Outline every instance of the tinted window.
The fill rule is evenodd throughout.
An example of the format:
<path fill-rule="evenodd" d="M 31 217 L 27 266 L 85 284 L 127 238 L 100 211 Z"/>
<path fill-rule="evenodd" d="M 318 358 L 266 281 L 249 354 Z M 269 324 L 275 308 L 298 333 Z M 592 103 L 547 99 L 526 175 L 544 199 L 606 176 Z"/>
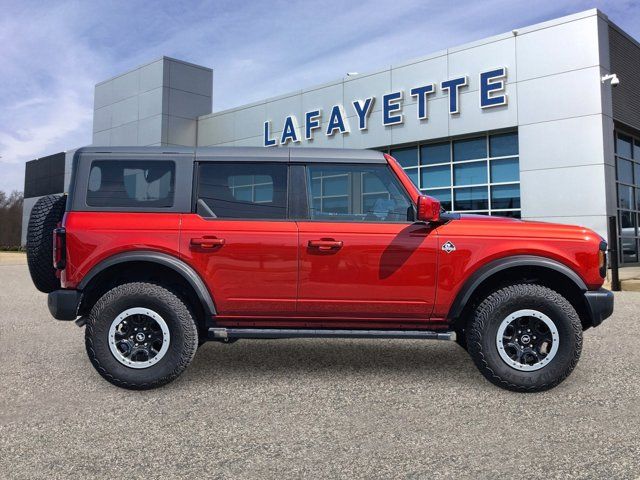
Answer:
<path fill-rule="evenodd" d="M 422 188 L 432 188 L 450 186 L 451 184 L 451 170 L 449 165 L 445 165 L 443 166 L 438 166 L 422 168 L 422 175 L 421 184 Z"/>
<path fill-rule="evenodd" d="M 497 183 L 504 182 L 515 182 L 519 181 L 519 163 L 518 158 L 512 158 L 508 159 L 491 160 L 491 182 Z"/>
<path fill-rule="evenodd" d="M 329 220 L 371 222 L 398 222 L 411 221 L 413 217 L 413 207 L 399 183 L 387 166 L 355 165 L 346 166 L 340 165 L 319 164 L 307 166 L 308 174 L 310 218 L 316 220 Z"/>
<path fill-rule="evenodd" d="M 507 133 L 505 134 L 500 134 L 489 136 L 490 148 L 490 156 L 493 157 L 509 156 L 518 154 L 518 133 Z"/>
<path fill-rule="evenodd" d="M 287 165 L 283 164 L 251 163 L 226 163 L 213 162 L 201 164 L 199 168 L 198 181 L 198 190 L 197 213 L 203 217 L 216 218 L 261 219 L 285 219 L 287 214 Z"/>
<path fill-rule="evenodd" d="M 421 147 L 421 164 L 426 165 L 442 163 L 449 163 L 451 154 L 449 141 L 444 143 L 428 144 Z"/>
<path fill-rule="evenodd" d="M 395 158 L 402 167 L 410 167 L 418 165 L 418 150 L 416 146 L 411 148 L 395 149 L 390 152 L 391 156 Z"/>
<path fill-rule="evenodd" d="M 617 139 L 616 148 L 616 154 L 629 158 L 633 157 L 632 156 L 632 138 L 620 134 Z"/>
<path fill-rule="evenodd" d="M 487 157 L 487 142 L 486 137 L 480 137 L 468 139 L 453 141 L 453 162 L 460 161 L 485 158 Z"/>
<path fill-rule="evenodd" d="M 455 190 L 454 197 L 454 208 L 457 210 L 484 210 L 488 209 L 488 196 L 487 187 L 473 187 L 469 188 L 460 188 Z"/>
<path fill-rule="evenodd" d="M 454 166 L 454 185 L 470 185 L 487 183 L 487 167 L 486 160 L 482 162 L 476 162 L 460 164 Z"/>
<path fill-rule="evenodd" d="M 88 206 L 101 207 L 143 207 L 158 208 L 169 207 L 173 206 L 174 192 L 175 168 L 174 162 L 165 161 L 109 160 L 99 160 L 92 163 L 89 178 L 86 202 Z"/>

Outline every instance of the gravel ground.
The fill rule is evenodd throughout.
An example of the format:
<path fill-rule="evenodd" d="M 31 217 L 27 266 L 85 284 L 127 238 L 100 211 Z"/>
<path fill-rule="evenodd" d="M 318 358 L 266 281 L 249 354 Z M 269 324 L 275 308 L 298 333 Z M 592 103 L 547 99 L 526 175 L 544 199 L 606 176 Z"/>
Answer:
<path fill-rule="evenodd" d="M 586 332 L 582 359 L 573 374 L 555 390 L 538 394 L 518 394 L 500 390 L 484 380 L 463 350 L 452 342 L 384 340 L 307 340 L 241 341 L 230 345 L 210 343 L 201 348 L 189 369 L 174 383 L 155 391 L 133 392 L 116 388 L 103 380 L 92 368 L 84 352 L 83 330 L 68 322 L 57 322 L 48 315 L 45 295 L 34 290 L 25 265 L 2 264 L 0 270 L 3 287 L 0 296 L 0 478 L 185 478 L 510 478 L 521 475 L 542 478 L 640 478 L 640 350 L 636 345 L 640 334 L 640 293 L 616 294 L 616 312 L 602 327 Z"/>

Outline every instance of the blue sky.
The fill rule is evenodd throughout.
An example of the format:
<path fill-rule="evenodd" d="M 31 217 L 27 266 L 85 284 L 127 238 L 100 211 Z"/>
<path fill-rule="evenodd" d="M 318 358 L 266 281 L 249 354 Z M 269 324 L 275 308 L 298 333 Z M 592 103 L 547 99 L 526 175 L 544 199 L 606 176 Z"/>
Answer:
<path fill-rule="evenodd" d="M 640 40 L 640 0 L 596 1 L 568 0 L 508 0 L 410 1 L 404 0 L 359 2 L 249 1 L 115 1 L 103 2 L 0 0 L 0 63 L 2 70 L 0 83 L 0 190 L 23 189 L 24 161 L 37 157 L 91 143 L 93 87 L 98 82 L 156 58 L 166 55 L 214 68 L 213 107 L 216 111 L 339 78 L 347 72 L 364 72 L 425 55 L 432 52 L 542 21 L 595 7 L 599 8 L 628 33 Z"/>

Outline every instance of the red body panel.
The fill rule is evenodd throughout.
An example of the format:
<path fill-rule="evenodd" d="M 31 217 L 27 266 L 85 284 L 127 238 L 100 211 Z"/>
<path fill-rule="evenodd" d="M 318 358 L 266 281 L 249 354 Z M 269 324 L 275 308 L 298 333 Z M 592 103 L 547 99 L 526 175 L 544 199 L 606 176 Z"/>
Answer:
<path fill-rule="evenodd" d="M 312 316 L 345 316 L 353 318 L 389 318 L 427 320 L 431 313 L 435 296 L 435 284 L 437 241 L 433 229 L 421 224 L 312 222 L 299 222 L 300 236 L 300 281 L 298 297 L 298 314 Z M 309 242 L 326 239 L 342 242 L 342 247 L 324 250 L 309 246 Z"/>
<path fill-rule="evenodd" d="M 445 326 L 445 317 L 467 278 L 491 261 L 515 255 L 535 255 L 556 260 L 575 271 L 590 289 L 597 289 L 604 283 L 599 273 L 598 250 L 601 239 L 596 233 L 585 228 L 480 216 L 467 216 L 439 225 L 392 223 L 235 220 L 205 219 L 196 214 L 168 213 L 67 212 L 63 222 L 66 229 L 67 265 L 61 276 L 63 288 L 75 288 L 94 266 L 117 253 L 142 250 L 159 251 L 180 258 L 194 269 L 206 284 L 218 311 L 216 321 L 220 326 L 251 325 L 292 327 L 373 328 L 432 328 Z M 415 203 L 420 193 L 394 159 L 387 156 L 390 165 Z M 456 246 L 449 254 L 440 248 L 448 241 Z"/>
<path fill-rule="evenodd" d="M 469 215 L 443 225 L 437 229 L 440 245 L 450 240 L 455 244 L 456 250 L 450 254 L 440 251 L 438 274 L 438 292 L 436 304 L 434 308 L 434 317 L 444 317 L 467 279 L 476 271 L 492 261 L 516 255 L 533 255 L 553 259 L 569 267 L 580 276 L 590 290 L 602 287 L 603 279 L 599 274 L 598 257 L 597 253 L 601 239 L 596 233 L 588 229 L 580 227 L 548 223 L 519 221 L 505 218 L 476 215 Z"/>
<path fill-rule="evenodd" d="M 181 214 L 147 213 L 91 212 L 68 212 L 63 221 L 66 231 L 67 253 L 67 267 L 62 273 L 61 279 L 63 288 L 75 288 L 89 271 L 100 262 L 116 254 L 131 251 L 150 250 L 163 252 L 178 257 L 180 220 Z"/>
<path fill-rule="evenodd" d="M 211 292 L 218 312 L 220 316 L 294 315 L 296 307 L 298 264 L 298 233 L 295 221 L 261 221 L 205 219 L 196 214 L 185 214 L 182 218 L 182 227 L 180 241 L 180 257 L 199 273 Z M 223 245 L 205 248 L 191 246 L 192 239 L 199 239 L 211 236 L 225 241 Z"/>

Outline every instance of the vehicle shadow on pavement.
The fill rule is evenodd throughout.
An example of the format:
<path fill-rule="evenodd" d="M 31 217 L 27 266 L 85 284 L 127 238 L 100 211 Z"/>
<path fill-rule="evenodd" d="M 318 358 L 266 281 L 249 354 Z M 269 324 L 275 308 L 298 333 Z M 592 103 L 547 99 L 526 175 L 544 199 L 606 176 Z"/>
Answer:
<path fill-rule="evenodd" d="M 230 344 L 210 342 L 200 348 L 187 372 L 191 379 L 210 378 L 214 367 L 215 375 L 246 377 L 246 375 L 271 377 L 274 373 L 293 375 L 320 373 L 329 373 L 337 375 L 370 374 L 382 375 L 415 374 L 438 378 L 454 375 L 459 380 L 467 376 L 477 382 L 480 376 L 466 352 L 453 342 L 390 340 L 338 340 L 296 339 L 292 340 L 243 340 Z"/>

